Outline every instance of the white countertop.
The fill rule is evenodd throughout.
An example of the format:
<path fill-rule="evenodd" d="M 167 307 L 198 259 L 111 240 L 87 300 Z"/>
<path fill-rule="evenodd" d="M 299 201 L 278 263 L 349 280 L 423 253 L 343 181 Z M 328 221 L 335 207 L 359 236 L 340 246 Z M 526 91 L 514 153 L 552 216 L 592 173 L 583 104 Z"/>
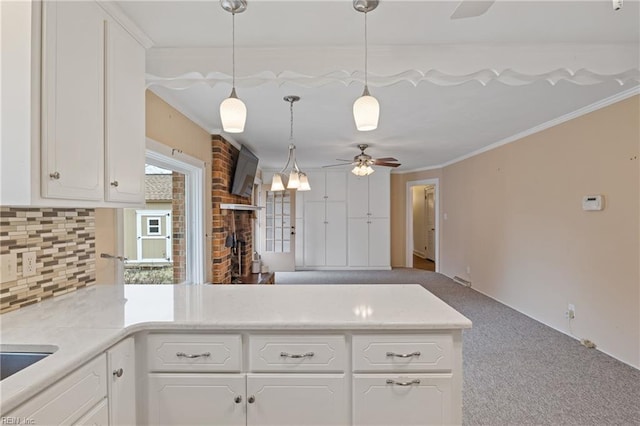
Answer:
<path fill-rule="evenodd" d="M 160 329 L 167 330 L 285 330 L 295 331 L 316 330 L 414 330 L 459 329 L 472 327 L 470 321 L 419 285 L 375 285 L 217 285 L 107 285 L 90 287 L 17 310 L 0 316 L 0 344 L 17 344 L 55 345 L 59 348 L 54 354 L 0 382 L 1 411 L 3 415 L 36 393 L 58 380 L 74 368 L 96 356 L 123 338 L 139 331 Z"/>

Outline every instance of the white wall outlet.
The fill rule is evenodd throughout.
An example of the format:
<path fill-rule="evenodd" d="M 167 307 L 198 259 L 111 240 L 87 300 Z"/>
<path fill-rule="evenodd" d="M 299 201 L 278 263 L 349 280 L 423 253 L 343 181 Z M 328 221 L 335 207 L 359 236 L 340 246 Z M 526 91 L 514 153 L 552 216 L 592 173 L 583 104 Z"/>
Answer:
<path fill-rule="evenodd" d="M 572 304 L 568 304 L 567 312 L 566 313 L 566 317 L 571 320 L 575 318 L 575 306 Z"/>
<path fill-rule="evenodd" d="M 26 252 L 22 254 L 22 276 L 27 277 L 36 275 L 36 252 Z"/>
<path fill-rule="evenodd" d="M 8 253 L 10 254 L 0 255 L 0 282 L 4 283 L 17 280 L 17 255 L 14 253 Z"/>

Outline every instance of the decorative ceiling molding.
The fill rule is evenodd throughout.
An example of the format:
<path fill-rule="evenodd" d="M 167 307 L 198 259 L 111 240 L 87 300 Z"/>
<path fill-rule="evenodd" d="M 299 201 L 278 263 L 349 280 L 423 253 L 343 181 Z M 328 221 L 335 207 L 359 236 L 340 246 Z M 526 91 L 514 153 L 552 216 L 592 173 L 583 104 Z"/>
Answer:
<path fill-rule="evenodd" d="M 492 82 L 497 82 L 512 86 L 519 86 L 544 81 L 554 85 L 561 81 L 565 81 L 578 85 L 590 85 L 614 81 L 621 85 L 631 82 L 640 83 L 640 69 L 630 69 L 624 72 L 616 74 L 599 74 L 586 69 L 574 71 L 564 68 L 560 68 L 543 74 L 527 74 L 508 69 L 501 72 L 491 69 L 485 69 L 466 75 L 449 74 L 433 69 L 425 72 L 417 70 L 409 70 L 395 75 L 385 76 L 369 75 L 369 85 L 375 87 L 383 87 L 390 86 L 400 83 L 408 83 L 416 86 L 421 83 L 426 82 L 440 86 L 452 86 L 471 82 L 475 82 L 486 85 Z M 236 86 L 242 88 L 255 87 L 267 84 L 275 84 L 280 86 L 286 83 L 293 84 L 307 88 L 313 88 L 338 83 L 348 86 L 354 83 L 361 84 L 365 81 L 362 73 L 343 70 L 317 76 L 306 75 L 290 71 L 286 71 L 278 73 L 270 72 L 264 72 L 254 75 L 240 78 L 236 78 Z M 213 87 L 220 83 L 227 85 L 231 84 L 232 76 L 222 73 L 214 72 L 203 75 L 197 72 L 193 72 L 171 78 L 165 78 L 147 74 L 147 87 L 160 86 L 176 90 L 183 90 L 199 84 L 205 84 Z"/>

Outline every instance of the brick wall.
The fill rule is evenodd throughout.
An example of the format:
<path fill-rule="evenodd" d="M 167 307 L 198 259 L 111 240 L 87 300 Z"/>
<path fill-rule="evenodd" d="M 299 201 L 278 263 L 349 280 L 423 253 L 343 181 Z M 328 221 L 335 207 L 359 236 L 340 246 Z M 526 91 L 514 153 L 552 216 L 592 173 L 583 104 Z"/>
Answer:
<path fill-rule="evenodd" d="M 217 284 L 228 284 L 232 282 L 232 277 L 238 273 L 237 259 L 231 248 L 225 247 L 225 240 L 231 231 L 231 220 L 235 218 L 236 232 L 236 239 L 245 242 L 237 247 L 241 248 L 242 269 L 243 273 L 250 272 L 253 249 L 253 245 L 251 228 L 253 215 L 252 211 L 229 211 L 220 209 L 220 204 L 224 203 L 243 204 L 251 204 L 251 199 L 230 194 L 234 168 L 240 151 L 218 135 L 212 135 L 212 246 L 213 282 Z"/>
<path fill-rule="evenodd" d="M 172 248 L 173 270 L 173 283 L 183 283 L 186 279 L 186 243 L 185 234 L 186 230 L 185 225 L 185 175 L 174 171 L 172 174 Z"/>
<path fill-rule="evenodd" d="M 58 296 L 95 283 L 95 218 L 93 209 L 43 208 L 19 208 L 1 207 L 0 212 L 0 254 L 4 255 L 15 254 L 17 259 L 17 279 L 2 283 L 0 287 L 0 313 L 8 312 L 54 296 Z M 36 252 L 36 275 L 23 278 L 22 255 L 26 252 Z"/>

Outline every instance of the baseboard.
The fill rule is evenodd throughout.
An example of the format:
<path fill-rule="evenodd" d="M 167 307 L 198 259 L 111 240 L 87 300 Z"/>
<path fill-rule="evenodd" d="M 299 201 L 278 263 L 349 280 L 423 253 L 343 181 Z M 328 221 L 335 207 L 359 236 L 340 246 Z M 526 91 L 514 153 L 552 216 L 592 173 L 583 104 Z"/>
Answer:
<path fill-rule="evenodd" d="M 565 330 L 560 329 L 553 326 L 535 317 L 521 311 L 497 298 L 475 288 L 470 288 L 473 290 L 510 308 L 523 315 L 552 329 L 572 338 L 577 341 L 581 341 L 581 338 L 571 334 Z M 614 355 L 604 350 L 597 346 L 595 349 L 618 361 L 635 369 L 640 371 L 639 367 L 620 359 Z"/>

